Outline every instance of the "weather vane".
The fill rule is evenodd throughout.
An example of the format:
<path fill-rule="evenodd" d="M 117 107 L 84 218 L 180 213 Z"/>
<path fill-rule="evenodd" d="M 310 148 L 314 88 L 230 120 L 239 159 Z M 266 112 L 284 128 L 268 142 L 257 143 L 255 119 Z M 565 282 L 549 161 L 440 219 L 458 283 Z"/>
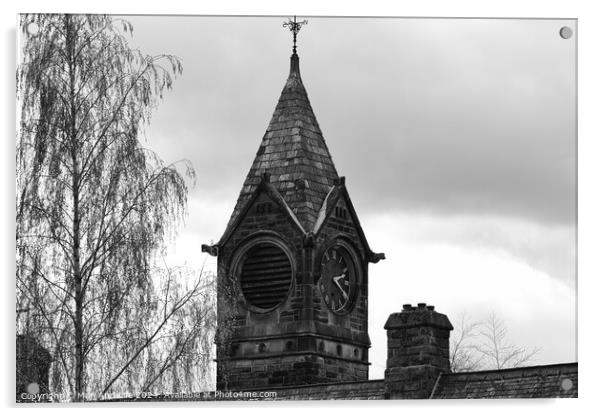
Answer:
<path fill-rule="evenodd" d="M 296 16 L 294 16 L 294 18 L 291 22 L 290 17 L 288 21 L 283 23 L 283 27 L 288 27 L 289 29 L 293 34 L 293 53 L 296 53 L 296 45 L 297 35 L 300 30 L 301 30 L 301 26 L 307 24 L 308 22 L 309 21 L 305 20 L 297 22 Z"/>

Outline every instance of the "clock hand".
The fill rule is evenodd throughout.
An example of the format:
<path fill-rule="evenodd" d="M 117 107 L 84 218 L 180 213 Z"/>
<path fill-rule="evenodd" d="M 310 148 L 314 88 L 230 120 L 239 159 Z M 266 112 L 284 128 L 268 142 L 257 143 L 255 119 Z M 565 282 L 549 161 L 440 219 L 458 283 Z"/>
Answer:
<path fill-rule="evenodd" d="M 347 294 L 341 286 L 338 281 L 346 276 L 345 275 L 344 272 L 342 275 L 333 277 L 332 279 L 333 281 L 340 290 L 342 293 L 345 299 L 348 300 L 348 296 Z"/>

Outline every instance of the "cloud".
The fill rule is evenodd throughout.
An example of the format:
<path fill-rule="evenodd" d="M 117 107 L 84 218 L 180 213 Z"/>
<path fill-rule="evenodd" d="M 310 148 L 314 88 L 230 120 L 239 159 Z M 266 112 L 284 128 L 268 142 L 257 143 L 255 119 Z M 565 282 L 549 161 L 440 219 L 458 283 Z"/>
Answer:
<path fill-rule="evenodd" d="M 576 241 L 575 228 L 570 226 L 561 226 L 551 227 L 509 217 L 465 216 L 446 217 L 397 213 L 393 215 L 382 215 L 370 216 L 362 222 L 369 238 L 371 230 L 385 229 L 395 236 L 392 240 L 419 246 L 435 244 L 461 248 L 474 253 L 488 255 L 494 254 L 502 258 L 507 257 L 510 261 L 523 263 L 534 269 L 562 282 L 570 288 L 574 288 L 576 263 Z M 387 248 L 374 246 L 374 250 L 387 250 Z"/>
<path fill-rule="evenodd" d="M 308 87 L 315 108 L 332 151 L 340 174 L 346 175 L 354 196 L 368 210 L 399 209 L 441 214 L 463 214 L 512 216 L 548 224 L 574 224 L 576 192 L 575 77 L 574 44 L 564 43 L 557 34 L 558 22 L 498 20 L 415 20 L 376 21 L 366 27 L 358 22 L 354 40 L 331 39 L 323 48 L 337 50 L 339 55 L 352 55 L 355 49 L 368 52 L 356 55 L 338 68 L 336 77 Z M 321 107 L 326 95 L 333 104 Z M 342 53 L 336 45 L 348 45 Z"/>
<path fill-rule="evenodd" d="M 298 37 L 302 77 L 340 175 L 347 176 L 354 200 L 370 213 L 401 209 L 440 214 L 480 214 L 518 217 L 547 224 L 575 224 L 576 171 L 575 120 L 575 42 L 558 37 L 558 28 L 573 21 L 489 19 L 338 19 L 313 18 Z M 134 43 L 148 53 L 175 53 L 183 59 L 184 74 L 160 106 L 151 124 L 149 137 L 168 161 L 186 155 L 199 171 L 199 187 L 204 191 L 218 188 L 235 198 L 265 131 L 288 72 L 289 36 L 281 27 L 281 18 L 167 17 L 130 17 L 135 26 Z"/>
<path fill-rule="evenodd" d="M 401 310 L 402 304 L 424 302 L 434 305 L 438 311 L 447 314 L 453 324 L 457 325 L 463 314 L 467 313 L 475 320 L 484 320 L 492 311 L 505 322 L 509 330 L 509 342 L 526 347 L 541 347 L 542 351 L 533 364 L 542 364 L 576 361 L 576 294 L 573 285 L 552 277 L 542 270 L 531 266 L 523 257 L 500 254 L 501 247 L 492 247 L 487 244 L 480 245 L 469 240 L 467 245 L 458 241 L 465 233 L 460 229 L 471 222 L 467 219 L 448 226 L 439 219 L 409 218 L 400 227 L 383 218 L 375 218 L 365 223 L 367 236 L 374 248 L 386 250 L 387 259 L 369 267 L 369 292 L 372 300 L 369 304 L 369 328 L 373 346 L 370 352 L 371 378 L 381 378 L 386 361 L 386 336 L 383 326 L 390 313 Z M 468 234 L 487 227 L 478 223 Z M 510 228 L 517 232 L 520 224 L 513 224 Z M 487 236 L 480 241 L 490 240 Z M 439 235 L 435 230 L 443 231 Z"/>

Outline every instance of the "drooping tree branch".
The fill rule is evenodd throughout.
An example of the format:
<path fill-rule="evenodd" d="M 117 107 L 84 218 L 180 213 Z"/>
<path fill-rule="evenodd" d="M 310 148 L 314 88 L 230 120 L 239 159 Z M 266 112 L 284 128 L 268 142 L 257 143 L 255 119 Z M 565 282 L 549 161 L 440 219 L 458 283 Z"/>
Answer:
<path fill-rule="evenodd" d="M 17 94 L 20 120 L 17 141 L 17 304 L 27 301 L 36 311 L 18 316 L 17 327 L 53 344 L 61 356 L 61 367 L 55 370 L 54 391 L 61 392 L 64 383 L 76 400 L 84 399 L 87 393 L 96 393 L 102 377 L 118 380 L 119 376 L 110 373 L 115 365 L 101 349 L 109 347 L 121 352 L 128 351 L 129 362 L 119 362 L 121 375 L 152 343 L 143 344 L 140 352 L 131 356 L 131 349 L 140 347 L 132 341 L 134 333 L 147 330 L 128 324 L 131 319 L 155 321 L 153 263 L 167 236 L 183 219 L 186 212 L 187 183 L 174 165 L 165 165 L 158 155 L 141 146 L 140 131 L 166 90 L 171 89 L 174 78 L 182 72 L 181 62 L 172 55 L 147 56 L 129 47 L 127 36 L 132 34 L 132 26 L 127 22 L 100 15 L 55 15 L 21 15 L 21 61 L 17 74 Z M 31 23 L 39 26 L 38 35 L 30 35 L 26 29 Z M 187 165 L 187 174 L 194 178 L 194 171 Z M 60 311 L 50 317 L 47 311 Z"/>

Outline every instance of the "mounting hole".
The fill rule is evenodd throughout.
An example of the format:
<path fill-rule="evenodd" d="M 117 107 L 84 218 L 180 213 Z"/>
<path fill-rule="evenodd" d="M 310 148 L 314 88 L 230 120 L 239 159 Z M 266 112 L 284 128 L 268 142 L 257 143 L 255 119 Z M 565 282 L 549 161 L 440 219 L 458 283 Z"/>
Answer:
<path fill-rule="evenodd" d="M 267 347 L 265 343 L 259 343 L 257 347 L 258 351 L 258 352 L 262 353 L 266 351 L 267 349 Z"/>
<path fill-rule="evenodd" d="M 39 27 L 37 23 L 33 22 L 32 22 L 28 24 L 27 23 L 26 29 L 27 33 L 32 36 L 34 36 L 38 34 L 39 32 Z"/>
<path fill-rule="evenodd" d="M 38 383 L 33 382 L 33 383 L 28 384 L 26 387 L 27 393 L 34 395 L 39 393 L 40 391 L 40 387 Z"/>
<path fill-rule="evenodd" d="M 341 344 L 337 345 L 336 350 L 338 356 L 341 356 L 343 351 L 343 349 L 341 345 L 339 345 Z"/>
<path fill-rule="evenodd" d="M 562 39 L 567 39 L 571 38 L 573 34 L 573 30 L 569 27 L 567 26 L 565 26 L 560 29 L 559 33 Z"/>
<path fill-rule="evenodd" d="M 573 386 L 573 381 L 567 378 L 566 378 L 561 381 L 561 388 L 565 391 L 571 390 Z"/>

